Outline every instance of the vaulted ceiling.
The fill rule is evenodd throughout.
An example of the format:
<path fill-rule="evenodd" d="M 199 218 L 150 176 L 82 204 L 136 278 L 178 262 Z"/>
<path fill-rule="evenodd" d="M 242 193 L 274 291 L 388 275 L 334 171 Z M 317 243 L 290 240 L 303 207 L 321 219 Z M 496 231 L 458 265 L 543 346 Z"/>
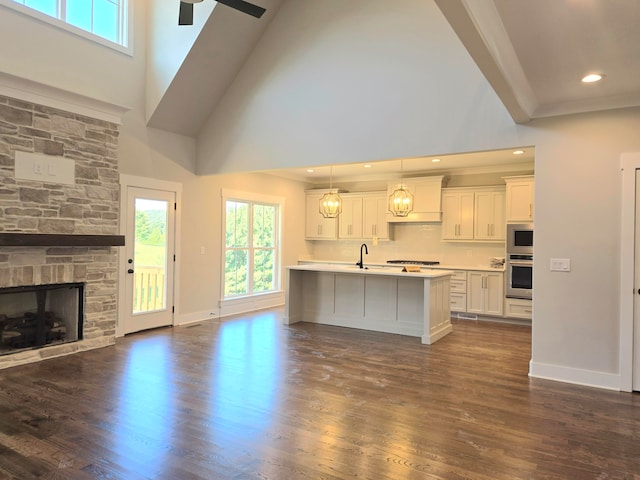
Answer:
<path fill-rule="evenodd" d="M 640 55 L 637 50 L 640 43 L 640 2 L 629 0 L 434 0 L 455 32 L 498 95 L 515 121 L 521 124 L 537 118 L 640 105 Z M 171 83 L 152 112 L 148 112 L 148 125 L 195 137 L 259 41 L 282 2 L 299 0 L 253 0 L 267 9 L 267 13 L 259 20 L 219 4 L 214 9 Z M 584 84 L 579 81 L 584 75 L 593 72 L 604 73 L 604 80 L 594 84 Z"/>

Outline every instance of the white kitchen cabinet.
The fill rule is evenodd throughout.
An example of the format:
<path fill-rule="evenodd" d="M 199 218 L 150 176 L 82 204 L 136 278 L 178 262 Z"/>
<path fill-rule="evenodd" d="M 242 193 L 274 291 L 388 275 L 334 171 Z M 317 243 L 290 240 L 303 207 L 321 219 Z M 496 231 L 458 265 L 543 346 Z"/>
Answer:
<path fill-rule="evenodd" d="M 514 318 L 525 319 L 532 320 L 532 300 L 528 299 L 506 298 L 505 301 L 505 316 L 509 318 Z"/>
<path fill-rule="evenodd" d="M 498 241 L 503 242 L 505 238 L 505 191 L 503 187 L 468 188 L 461 188 L 443 189 L 442 197 L 443 215 L 442 239 L 446 241 L 480 241 L 485 242 Z"/>
<path fill-rule="evenodd" d="M 394 190 L 402 186 L 408 190 L 414 197 L 413 211 L 406 217 L 395 217 L 390 213 L 386 213 L 387 221 L 396 223 L 421 222 L 440 222 L 442 218 L 441 197 L 443 176 L 432 176 L 430 177 L 410 178 L 403 181 L 388 185 L 387 198 L 392 194 Z"/>
<path fill-rule="evenodd" d="M 452 312 L 467 312 L 467 272 L 463 270 L 457 270 L 452 273 L 450 280 L 450 308 Z"/>
<path fill-rule="evenodd" d="M 379 239 L 389 239 L 389 227 L 386 216 L 387 210 L 387 197 L 385 192 L 378 192 L 380 193 L 367 194 L 363 196 L 362 233 L 364 238 L 371 238 L 376 237 Z"/>
<path fill-rule="evenodd" d="M 495 316 L 503 316 L 504 291 L 504 278 L 502 272 L 467 271 L 467 312 Z"/>
<path fill-rule="evenodd" d="M 523 176 L 503 177 L 506 183 L 506 222 L 516 223 L 520 222 L 529 223 L 533 221 L 534 195 L 534 175 Z"/>
<path fill-rule="evenodd" d="M 442 238 L 445 240 L 473 240 L 474 236 L 474 192 L 469 190 L 456 191 L 443 191 L 442 198 L 443 217 L 442 232 Z"/>
<path fill-rule="evenodd" d="M 474 217 L 474 232 L 473 237 L 475 240 L 496 241 L 505 241 L 505 191 L 502 189 L 494 190 L 483 190 L 475 192 Z"/>
<path fill-rule="evenodd" d="M 319 202 L 321 198 L 326 191 L 306 192 L 306 206 L 305 235 L 306 239 L 318 240 L 325 239 L 336 239 L 338 231 L 337 224 L 338 220 L 335 218 L 326 218 L 321 215 L 319 209 Z"/>
<path fill-rule="evenodd" d="M 383 240 L 389 238 L 389 228 L 386 219 L 386 196 L 384 192 L 362 192 L 364 193 L 341 194 L 342 200 L 342 212 L 338 218 L 339 229 L 338 238 L 343 239 L 349 239 L 364 240 L 376 237 Z"/>
<path fill-rule="evenodd" d="M 338 218 L 339 224 L 339 238 L 344 239 L 360 239 L 363 235 L 363 199 L 361 195 L 353 194 L 342 194 L 342 211 Z"/>

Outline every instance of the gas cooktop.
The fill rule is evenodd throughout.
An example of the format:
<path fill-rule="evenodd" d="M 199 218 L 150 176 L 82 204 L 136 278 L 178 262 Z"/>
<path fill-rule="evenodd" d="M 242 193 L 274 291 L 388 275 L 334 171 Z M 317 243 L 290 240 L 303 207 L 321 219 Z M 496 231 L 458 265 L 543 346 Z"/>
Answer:
<path fill-rule="evenodd" d="M 410 260 L 389 260 L 385 263 L 392 264 L 399 264 L 420 265 L 426 265 L 424 266 L 433 265 L 439 265 L 440 261 L 432 261 Z"/>

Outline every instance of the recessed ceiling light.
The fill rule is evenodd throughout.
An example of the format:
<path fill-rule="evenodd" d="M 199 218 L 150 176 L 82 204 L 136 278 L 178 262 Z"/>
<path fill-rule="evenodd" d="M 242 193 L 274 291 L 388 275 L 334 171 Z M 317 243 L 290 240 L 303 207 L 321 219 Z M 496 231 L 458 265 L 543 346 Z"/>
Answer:
<path fill-rule="evenodd" d="M 592 83 L 600 81 L 604 76 L 604 74 L 596 73 L 592 73 L 583 77 L 581 81 L 584 83 Z"/>
<path fill-rule="evenodd" d="M 512 152 L 514 153 L 512 154 L 516 155 L 520 155 L 525 153 L 524 150 L 516 150 Z"/>
<path fill-rule="evenodd" d="M 439 158 L 435 158 L 431 160 L 432 162 L 436 163 L 441 161 Z"/>
<path fill-rule="evenodd" d="M 316 171 L 313 169 L 307 169 L 307 171 L 306 169 L 307 173 L 313 173 Z"/>
<path fill-rule="evenodd" d="M 370 168 L 373 166 L 370 164 L 366 164 L 362 166 L 365 168 Z"/>

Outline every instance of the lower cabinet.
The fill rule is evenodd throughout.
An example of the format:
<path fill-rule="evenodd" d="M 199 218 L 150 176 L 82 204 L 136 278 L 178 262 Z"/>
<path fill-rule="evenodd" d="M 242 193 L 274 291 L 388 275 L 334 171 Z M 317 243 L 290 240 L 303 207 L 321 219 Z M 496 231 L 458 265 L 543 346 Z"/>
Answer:
<path fill-rule="evenodd" d="M 509 318 L 532 319 L 532 300 L 511 298 L 505 298 L 505 316 Z"/>
<path fill-rule="evenodd" d="M 467 312 L 472 313 L 496 316 L 503 316 L 504 291 L 504 276 L 502 272 L 467 271 Z"/>
<path fill-rule="evenodd" d="M 466 312 L 467 304 L 467 271 L 454 271 L 450 279 L 450 309 L 454 312 Z"/>

